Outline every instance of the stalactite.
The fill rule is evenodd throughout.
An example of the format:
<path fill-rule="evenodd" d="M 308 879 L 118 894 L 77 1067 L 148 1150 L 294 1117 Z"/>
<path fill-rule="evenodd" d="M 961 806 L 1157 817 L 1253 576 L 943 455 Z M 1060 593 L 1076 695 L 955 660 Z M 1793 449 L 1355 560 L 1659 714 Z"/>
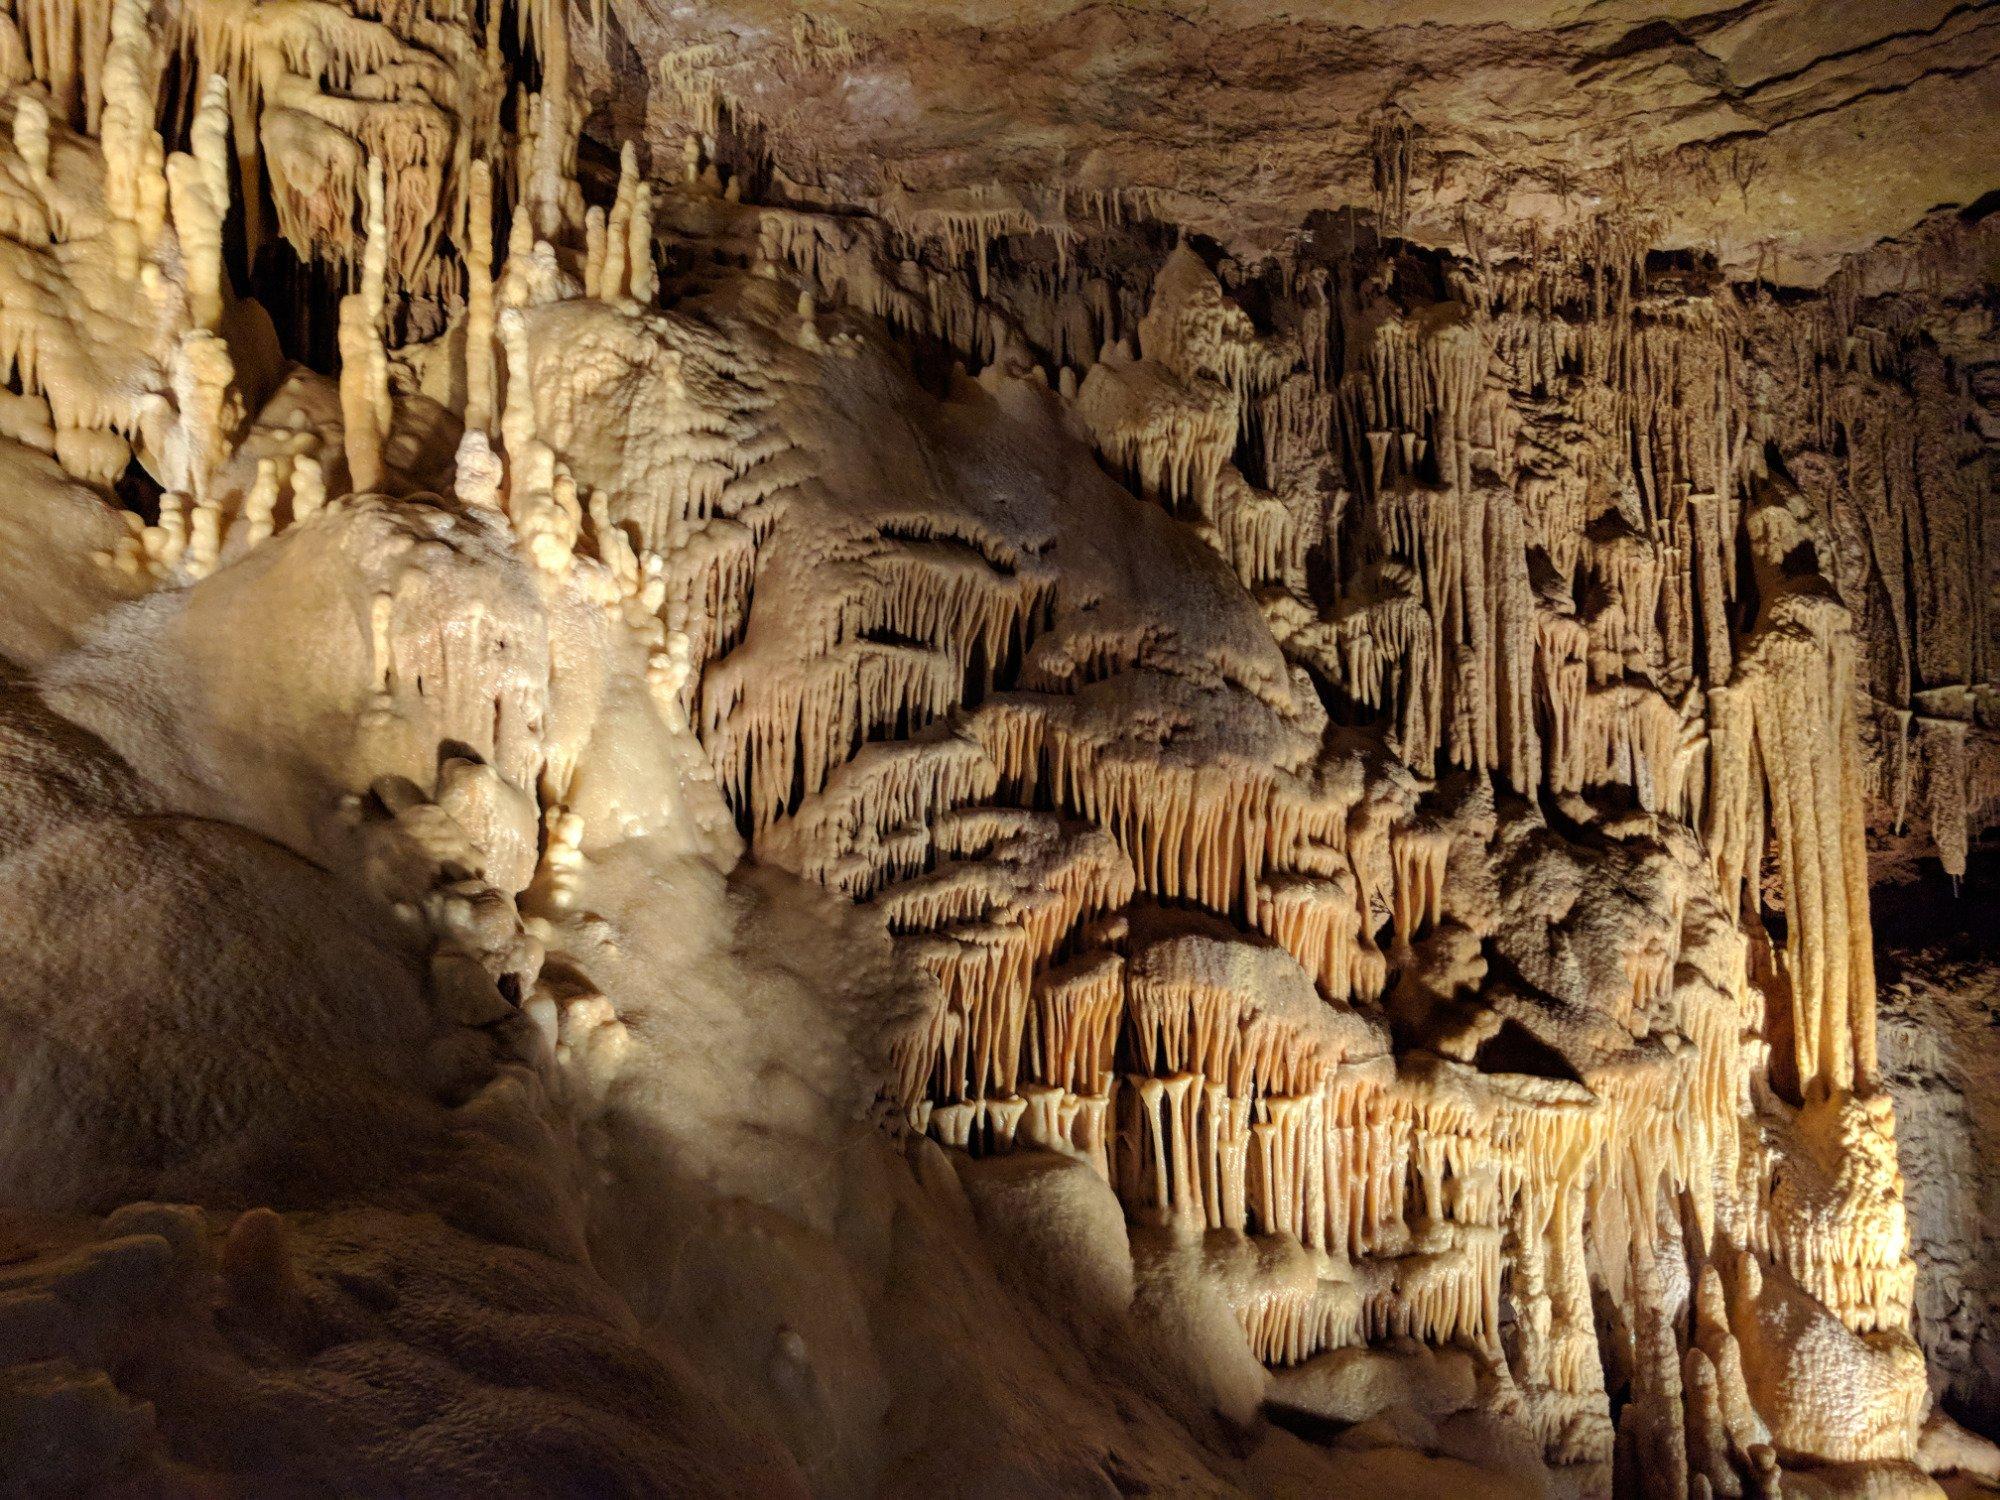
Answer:
<path fill-rule="evenodd" d="M 186 264 L 191 312 L 196 326 L 214 331 L 222 315 L 222 229 L 227 215 L 229 170 L 226 155 L 227 94 L 225 81 L 213 76 L 205 85 L 192 129 L 194 155 L 175 154 L 167 161 L 166 170 L 174 226 Z"/>
<path fill-rule="evenodd" d="M 120 264 L 126 275 L 136 275 L 140 254 L 157 239 L 165 211 L 167 186 L 161 175 L 165 152 L 153 124 L 156 108 L 157 67 L 146 7 L 137 0 L 112 0 L 108 44 L 99 78 L 101 93 L 98 127 L 105 162 L 104 199 L 111 216 L 126 226 L 118 232 Z"/>
<path fill-rule="evenodd" d="M 465 423 L 468 429 L 489 430 L 494 416 L 496 373 L 493 349 L 495 333 L 492 220 L 493 208 L 491 168 L 485 160 L 471 163 L 468 214 L 466 317 L 465 324 Z"/>

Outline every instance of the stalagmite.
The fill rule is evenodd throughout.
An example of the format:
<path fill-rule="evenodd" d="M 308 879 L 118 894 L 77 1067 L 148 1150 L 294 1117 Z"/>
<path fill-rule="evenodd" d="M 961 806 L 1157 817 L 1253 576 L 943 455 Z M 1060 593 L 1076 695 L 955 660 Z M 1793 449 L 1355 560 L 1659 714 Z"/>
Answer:
<path fill-rule="evenodd" d="M 290 485 L 292 496 L 292 514 L 295 522 L 308 520 L 324 506 L 326 497 L 324 476 L 319 462 L 308 455 L 301 454 L 294 457 Z"/>
<path fill-rule="evenodd" d="M 469 426 L 457 449 L 454 480 L 454 493 L 469 505 L 498 510 L 502 505 L 504 466 L 482 430 Z"/>
<path fill-rule="evenodd" d="M 630 288 L 633 299 L 643 307 L 651 305 L 657 296 L 657 282 L 653 258 L 653 232 L 652 188 L 642 181 L 637 189 L 630 222 Z"/>
<path fill-rule="evenodd" d="M 621 149 L 619 178 L 613 205 L 606 220 L 603 256 L 597 275 L 598 295 L 602 297 L 624 296 L 628 286 L 628 268 L 635 237 L 633 223 L 640 184 L 638 173 L 636 146 L 628 140 Z"/>
<path fill-rule="evenodd" d="M 379 489 L 384 477 L 383 448 L 392 417 L 381 334 L 388 246 L 384 212 L 384 176 L 381 160 L 371 157 L 368 169 L 365 206 L 367 229 L 360 290 L 341 299 L 339 314 L 339 343 L 341 355 L 340 396 L 346 457 L 351 483 L 359 493 Z"/>
<path fill-rule="evenodd" d="M 529 481 L 525 472 L 532 460 L 528 449 L 534 444 L 536 427 L 526 323 L 519 309 L 510 307 L 500 313 L 497 325 L 507 371 L 506 397 L 499 424 L 503 447 L 510 464 L 509 500 L 510 512 L 517 493 L 525 496 Z"/>
<path fill-rule="evenodd" d="M 244 524 L 243 541 L 246 548 L 253 548 L 270 538 L 275 529 L 274 517 L 279 488 L 277 465 L 275 459 L 261 458 L 257 461 L 256 478 L 243 500 L 242 515 Z"/>
<path fill-rule="evenodd" d="M 383 435 L 377 422 L 371 368 L 379 347 L 379 337 L 368 304 L 360 292 L 341 299 L 338 343 L 342 354 L 341 394 L 344 448 L 349 478 L 358 493 L 380 489 L 384 475 L 382 455 Z"/>
<path fill-rule="evenodd" d="M 228 346 L 220 337 L 203 329 L 192 329 L 183 335 L 174 356 L 174 390 L 181 417 L 180 465 L 174 477 L 178 486 L 194 496 L 198 502 L 207 499 L 213 475 L 228 454 L 241 413 L 233 387 L 235 373 Z"/>

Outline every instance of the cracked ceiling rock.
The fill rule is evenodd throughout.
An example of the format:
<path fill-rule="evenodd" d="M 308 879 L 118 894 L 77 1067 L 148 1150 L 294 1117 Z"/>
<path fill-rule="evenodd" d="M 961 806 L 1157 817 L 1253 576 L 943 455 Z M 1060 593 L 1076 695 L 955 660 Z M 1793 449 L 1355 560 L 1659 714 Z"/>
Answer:
<path fill-rule="evenodd" d="M 1815 286 L 1848 255 L 1982 196 L 2000 140 L 2000 12 L 1945 0 L 1763 0 L 1747 5 L 1592 5 L 1483 0 L 1271 8 L 1251 0 L 1182 8 L 1027 0 L 937 5 L 912 1 L 814 6 L 810 24 L 779 0 L 725 0 L 697 7 L 610 0 L 604 47 L 579 46 L 585 72 L 606 94 L 613 127 L 675 149 L 701 101 L 765 143 L 786 179 L 854 201 L 941 201 L 978 190 L 1002 192 L 1045 226 L 1100 215 L 1112 198 L 1141 204 L 1251 260 L 1284 248 L 1315 213 L 1390 205 L 1408 235 L 1450 249 L 1580 233 L 1607 210 L 1646 221 L 1650 243 L 1714 251 L 1729 271 Z M 636 56 L 667 59 L 655 78 L 676 101 L 637 106 Z"/>

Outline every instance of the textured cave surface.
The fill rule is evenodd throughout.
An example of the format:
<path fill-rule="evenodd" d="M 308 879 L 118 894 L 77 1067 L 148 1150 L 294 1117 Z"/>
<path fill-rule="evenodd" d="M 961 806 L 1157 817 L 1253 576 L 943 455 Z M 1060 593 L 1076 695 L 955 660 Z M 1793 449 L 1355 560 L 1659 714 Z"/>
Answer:
<path fill-rule="evenodd" d="M 1977 3 L 1158 5 L 392 0 L 11 0 L 0 35 L 0 1494 L 1937 1496 L 2000 1486 L 2000 518 L 1998 8 Z"/>
<path fill-rule="evenodd" d="M 2000 144 L 2000 21 L 1989 6 L 1941 0 L 1755 0 L 1748 4 L 1606 0 L 1407 0 L 1272 7 L 1244 0 L 1194 6 L 1093 4 L 1067 0 L 894 0 L 814 6 L 806 23 L 786 0 L 727 0 L 700 6 L 606 0 L 597 49 L 624 84 L 603 107 L 627 134 L 646 124 L 668 141 L 681 134 L 690 101 L 717 100 L 726 124 L 766 143 L 780 172 L 884 207 L 986 191 L 1051 223 L 1088 215 L 1091 193 L 1117 192 L 1248 261 L 1282 250 L 1314 214 L 1350 204 L 1383 215 L 1408 237 L 1463 253 L 1590 231 L 1608 213 L 1644 216 L 1650 245 L 1710 253 L 1731 273 L 1815 286 L 1847 259 L 1939 211 L 1967 208 L 1992 188 L 1989 163 Z"/>
<path fill-rule="evenodd" d="M 1957 897 L 1938 875 L 1880 888 L 1877 898 L 1877 926 L 1884 963 L 1881 999 L 1884 1076 L 1897 1101 L 1900 1158 L 1908 1186 L 1912 1240 L 1923 1271 L 1918 1296 L 1919 1331 L 1931 1361 L 1934 1386 L 1955 1409 L 1990 1432 L 2000 1414 L 2000 1313 L 2000 1242 L 2000 1175 L 1993 1169 L 1992 1129 L 2000 1080 L 1992 1038 L 2000 1024 L 2000 992 L 1991 953 L 2000 907 L 1994 896 L 1995 859 L 1991 849 L 1974 852 L 1968 883 Z"/>

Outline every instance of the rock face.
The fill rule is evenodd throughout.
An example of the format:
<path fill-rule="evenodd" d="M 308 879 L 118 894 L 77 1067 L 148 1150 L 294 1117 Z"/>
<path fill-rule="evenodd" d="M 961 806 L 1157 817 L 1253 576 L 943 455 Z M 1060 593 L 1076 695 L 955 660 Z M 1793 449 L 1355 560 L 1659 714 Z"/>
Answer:
<path fill-rule="evenodd" d="M 626 85 L 611 106 L 629 130 L 640 117 L 636 70 L 658 70 L 645 117 L 656 139 L 674 141 L 691 115 L 754 137 L 785 176 L 874 203 L 890 217 L 989 198 L 1047 224 L 1082 223 L 1113 201 L 1213 237 L 1246 261 L 1295 245 L 1314 213 L 1356 205 L 1407 236 L 1461 253 L 1589 234 L 1607 216 L 1642 222 L 1648 245 L 1713 253 L 1730 272 L 1816 286 L 1853 254 L 1991 191 L 1990 162 L 2000 141 L 2000 27 L 1988 7 L 1941 0 L 1759 0 L 1751 5 L 1522 3 L 1470 0 L 1270 7 L 1245 0 L 1193 7 L 1104 6 L 1064 0 L 976 0 L 824 5 L 807 17 L 780 0 L 735 0 L 685 9 L 647 0 L 610 0 L 601 50 Z"/>
<path fill-rule="evenodd" d="M 1981 857 L 1961 898 L 1935 881 L 1885 891 L 1879 923 L 1887 963 L 1881 1001 L 1884 1077 L 1896 1101 L 1914 1255 L 1924 1267 L 1917 1300 L 1917 1331 L 1930 1360 L 1933 1386 L 1946 1406 L 1983 1431 L 2000 1422 L 2000 1284 L 2000 1184 L 1995 1181 L 1991 1135 L 1996 1106 L 1995 1035 L 2000 1026 L 2000 992 L 1990 953 L 1995 914 L 1988 863 Z"/>
<path fill-rule="evenodd" d="M 0 26 L 0 463 L 0 858 L 18 914 L 0 933 L 0 1351 L 0 1489 L 819 1493 L 1936 1493 L 1924 1467 L 1984 1473 L 1993 1450 L 1929 1415 L 1933 1389 L 1974 1425 L 1991 1420 L 1993 1294 L 1979 1132 L 1992 1123 L 1991 937 L 1902 959 L 1880 1011 L 1870 877 L 1966 876 L 1999 792 L 1991 433 L 1998 430 L 1985 10 L 1743 7 L 1724 13 L 1297 16 L 1046 8 L 693 9 L 114 3 L 100 16 L 25 0 Z"/>

